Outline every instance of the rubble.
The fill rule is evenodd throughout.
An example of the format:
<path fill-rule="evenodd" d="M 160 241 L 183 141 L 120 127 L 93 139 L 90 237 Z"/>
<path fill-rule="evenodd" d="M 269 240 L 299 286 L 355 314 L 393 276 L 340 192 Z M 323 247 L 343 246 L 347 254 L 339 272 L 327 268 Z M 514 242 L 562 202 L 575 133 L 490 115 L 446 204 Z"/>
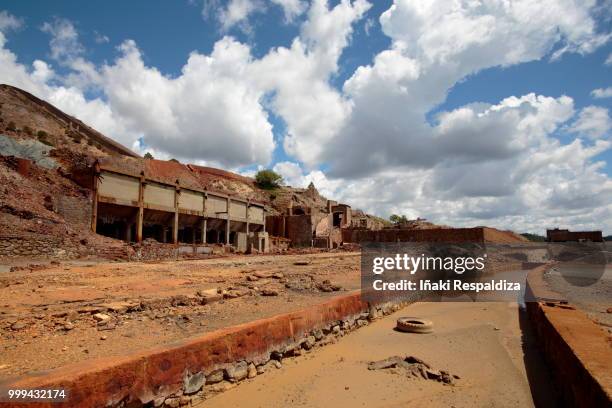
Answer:
<path fill-rule="evenodd" d="M 368 365 L 368 370 L 377 370 L 397 369 L 408 377 L 415 378 L 419 378 L 441 382 L 449 385 L 453 385 L 456 379 L 460 379 L 460 377 L 456 375 L 451 375 L 448 371 L 442 370 L 435 370 L 426 362 L 416 357 L 412 356 L 401 357 L 399 356 L 393 356 L 382 360 L 370 362 Z M 399 372 L 394 370 L 394 374 Z"/>

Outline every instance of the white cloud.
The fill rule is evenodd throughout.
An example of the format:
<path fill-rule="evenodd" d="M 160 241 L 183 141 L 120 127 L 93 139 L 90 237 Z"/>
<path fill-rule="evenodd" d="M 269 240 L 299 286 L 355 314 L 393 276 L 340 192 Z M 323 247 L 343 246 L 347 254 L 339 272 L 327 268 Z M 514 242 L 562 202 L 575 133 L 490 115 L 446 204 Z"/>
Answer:
<path fill-rule="evenodd" d="M 23 20 L 12 15 L 5 11 L 0 11 L 0 31 L 5 33 L 11 30 L 17 30 L 23 26 Z"/>
<path fill-rule="evenodd" d="M 263 3 L 257 0 L 230 0 L 225 8 L 221 8 L 218 12 L 218 19 L 221 25 L 222 30 L 227 31 L 237 24 L 246 24 L 250 15 L 259 10 L 263 7 Z"/>
<path fill-rule="evenodd" d="M 588 106 L 583 108 L 579 114 L 578 118 L 570 128 L 570 131 L 581 134 L 593 139 L 600 138 L 606 136 L 612 127 L 612 121 L 606 108 L 595 106 Z"/>
<path fill-rule="evenodd" d="M 50 43 L 51 57 L 58 61 L 63 61 L 75 59 L 84 52 L 84 48 L 79 41 L 77 31 L 74 26 L 70 21 L 65 19 L 56 18 L 51 22 L 45 22 L 41 28 L 42 31 L 52 36 Z"/>
<path fill-rule="evenodd" d="M 286 22 L 292 22 L 295 18 L 299 16 L 306 10 L 307 6 L 307 2 L 303 0 L 271 0 L 271 2 L 281 7 L 282 7 L 284 14 Z"/>
<path fill-rule="evenodd" d="M 121 46 L 122 55 L 114 64 L 105 66 L 102 71 L 105 92 L 114 111 L 131 125 L 145 134 L 145 143 L 180 158 L 208 160 L 227 166 L 235 166 L 269 162 L 274 148 L 272 129 L 260 101 L 264 93 L 244 79 L 252 59 L 249 48 L 226 36 L 216 43 L 210 56 L 192 52 L 179 77 L 168 78 L 152 67 L 145 66 L 140 52 L 134 42 L 128 41 Z"/>
<path fill-rule="evenodd" d="M 323 163 L 331 163 L 331 175 L 345 177 L 358 177 L 395 166 L 421 167 L 432 165 L 431 148 L 428 143 L 436 129 L 427 122 L 426 115 L 442 103 L 452 86 L 468 76 L 486 68 L 497 66 L 508 66 L 543 58 L 560 46 L 567 52 L 589 52 L 608 35 L 597 33 L 595 22 L 589 13 L 595 2 L 521 1 L 510 3 L 503 1 L 475 2 L 469 1 L 440 1 L 418 2 L 397 0 L 380 18 L 382 30 L 392 41 L 391 46 L 377 55 L 372 64 L 359 67 L 343 87 L 343 96 L 351 110 L 342 118 L 338 131 L 318 141 L 325 146 L 318 155 L 296 156 L 313 166 Z"/>
<path fill-rule="evenodd" d="M 604 63 L 604 65 L 608 66 L 612 66 L 612 53 L 610 53 Z"/>
<path fill-rule="evenodd" d="M 608 87 L 606 88 L 602 88 L 594 89 L 591 93 L 592 97 L 597 99 L 608 98 L 612 97 L 612 87 Z"/>
<path fill-rule="evenodd" d="M 135 41 L 123 41 L 116 59 L 97 67 L 85 59 L 75 27 L 57 19 L 44 30 L 52 35 L 51 52 L 70 73 L 59 76 L 48 62 L 36 59 L 31 68 L 18 62 L 0 31 L 0 78 L 43 97 L 127 145 L 163 158 L 171 157 L 230 168 L 269 165 L 275 145 L 267 109 L 285 121 L 284 149 L 293 159 L 273 166 L 292 185 L 305 187 L 312 181 L 325 195 L 378 214 L 402 213 L 411 217 L 424 216 L 436 222 L 454 225 L 487 225 L 537 232 L 554 225 L 612 230 L 612 184 L 597 156 L 610 149 L 610 121 L 607 109 L 594 106 L 582 109 L 575 119 L 574 102 L 569 96 L 551 97 L 533 94 L 510 96 L 490 105 L 476 102 L 428 116 L 444 101 L 451 87 L 473 73 L 493 66 L 508 66 L 567 52 L 589 53 L 608 37 L 598 32 L 590 13 L 595 1 L 491 1 L 480 3 L 465 0 L 428 2 L 398 1 L 380 17 L 381 29 L 392 40 L 389 48 L 378 53 L 370 64 L 358 68 L 339 90 L 329 83 L 338 73 L 342 52 L 349 46 L 356 23 L 364 18 L 371 5 L 366 0 L 342 0 L 331 7 L 326 0 L 314 0 L 298 35 L 288 47 L 273 48 L 261 58 L 253 57 L 250 47 L 228 36 L 218 40 L 209 54 L 192 52 L 177 76 L 169 77 L 146 63 Z M 269 3 L 236 2 L 235 10 L 226 5 L 229 27 L 248 23 L 248 17 Z M 576 132 L 577 139 L 564 145 L 552 135 L 561 130 Z M 288 13 L 304 1 L 284 1 L 285 17 L 302 15 Z M 93 99 L 84 97 L 92 87 L 104 97 Z M 324 163 L 332 168 L 328 175 L 317 168 Z"/>
<path fill-rule="evenodd" d="M 268 8 L 268 0 L 231 0 L 222 5 L 218 1 L 210 0 L 205 2 L 203 12 L 204 18 L 209 18 L 213 16 L 217 19 L 221 26 L 222 31 L 226 32 L 235 27 L 237 27 L 248 33 L 252 30 L 249 20 L 253 14 L 265 12 Z M 307 8 L 307 1 L 303 0 L 269 0 L 271 4 L 282 8 L 284 15 L 285 22 L 290 23 L 305 12 Z"/>
<path fill-rule="evenodd" d="M 349 104 L 329 83 L 330 76 L 337 72 L 337 64 L 343 50 L 349 43 L 354 23 L 359 20 L 370 7 L 370 4 L 362 0 L 351 1 L 344 0 L 331 9 L 325 0 L 314 0 L 308 13 L 308 17 L 302 28 L 300 37 L 295 39 L 290 48 L 280 47 L 272 50 L 260 60 L 254 62 L 252 69 L 252 79 L 262 87 L 274 92 L 271 102 L 272 108 L 283 118 L 287 125 L 287 133 L 284 139 L 284 148 L 286 152 L 308 163 L 314 163 L 325 148 L 325 142 L 336 134 L 350 110 Z"/>
<path fill-rule="evenodd" d="M 100 44 L 109 43 L 110 41 L 109 37 L 96 31 L 94 33 L 94 41 L 98 44 Z"/>

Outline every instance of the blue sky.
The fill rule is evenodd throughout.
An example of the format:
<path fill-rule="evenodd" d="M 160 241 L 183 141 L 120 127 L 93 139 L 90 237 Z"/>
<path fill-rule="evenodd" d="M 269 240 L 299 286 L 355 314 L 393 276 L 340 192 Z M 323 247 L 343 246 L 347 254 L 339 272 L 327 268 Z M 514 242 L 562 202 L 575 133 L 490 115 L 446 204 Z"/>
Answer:
<path fill-rule="evenodd" d="M 290 183 L 301 186 L 313 181 L 324 193 L 381 215 L 399 212 L 456 225 L 490 224 L 500 227 L 538 231 L 552 224 L 577 228 L 612 227 L 612 152 L 610 144 L 612 76 L 609 1 L 587 1 L 574 4 L 520 0 L 505 8 L 493 0 L 477 5 L 466 1 L 398 2 L 275 0 L 85 2 L 81 1 L 27 2 L 0 1 L 0 27 L 4 40 L 3 52 L 15 59 L 0 70 L 0 81 L 24 87 L 86 121 L 133 149 L 153 152 L 158 157 L 200 162 L 247 173 L 261 167 L 274 167 Z M 541 191 L 544 211 L 532 194 Z M 522 20 L 521 7 L 533 14 Z"/>

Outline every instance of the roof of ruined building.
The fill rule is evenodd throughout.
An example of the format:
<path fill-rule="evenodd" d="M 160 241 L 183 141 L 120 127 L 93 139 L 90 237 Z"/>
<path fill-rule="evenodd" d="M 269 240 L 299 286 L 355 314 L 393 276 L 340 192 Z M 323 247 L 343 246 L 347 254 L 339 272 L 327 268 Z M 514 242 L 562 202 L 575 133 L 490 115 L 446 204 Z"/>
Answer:
<path fill-rule="evenodd" d="M 146 179 L 166 184 L 178 185 L 183 188 L 198 190 L 203 190 L 205 186 L 202 185 L 189 169 L 187 166 L 175 161 L 167 161 L 152 159 L 145 159 L 145 172 L 144 174 Z"/>
<path fill-rule="evenodd" d="M 102 169 L 122 174 L 138 177 L 144 172 L 144 163 L 142 159 L 127 157 L 119 157 L 110 156 L 106 157 L 98 158 L 97 162 Z"/>
<path fill-rule="evenodd" d="M 177 181 L 179 186 L 182 188 L 219 194 L 223 196 L 231 196 L 246 201 L 247 199 L 243 197 L 239 197 L 236 193 L 228 191 L 221 191 L 209 188 L 209 180 L 202 177 L 202 172 L 193 170 L 202 166 L 186 165 L 176 161 L 167 161 L 152 159 L 148 159 L 125 157 L 107 157 L 98 159 L 98 163 L 101 169 L 135 177 L 139 177 L 143 174 L 146 180 L 171 185 L 176 185 Z M 266 205 L 263 202 L 256 200 L 249 200 L 255 204 Z M 219 169 L 219 172 L 230 173 Z"/>
<path fill-rule="evenodd" d="M 194 173 L 202 178 L 207 181 L 211 176 L 215 178 L 219 177 L 244 183 L 254 185 L 254 180 L 251 178 L 243 176 L 239 174 L 234 173 L 220 169 L 192 164 L 188 164 L 187 167 Z"/>

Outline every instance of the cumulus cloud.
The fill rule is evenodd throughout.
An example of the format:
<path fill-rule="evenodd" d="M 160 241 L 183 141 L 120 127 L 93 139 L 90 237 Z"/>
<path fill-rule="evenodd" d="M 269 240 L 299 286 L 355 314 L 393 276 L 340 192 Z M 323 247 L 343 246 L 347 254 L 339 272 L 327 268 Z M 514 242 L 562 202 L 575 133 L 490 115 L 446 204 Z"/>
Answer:
<path fill-rule="evenodd" d="M 587 106 L 581 110 L 577 119 L 570 128 L 570 131 L 584 135 L 590 138 L 594 139 L 606 136 L 612 127 L 612 121 L 609 116 L 609 112 L 606 108 L 595 106 Z"/>
<path fill-rule="evenodd" d="M 608 87 L 606 88 L 600 88 L 594 89 L 591 93 L 592 97 L 597 99 L 608 98 L 612 97 L 612 87 Z"/>
<path fill-rule="evenodd" d="M 263 3 L 256 0 L 230 0 L 225 8 L 219 9 L 217 17 L 223 30 L 226 31 L 236 25 L 242 23 L 245 25 L 250 15 L 263 7 Z"/>
<path fill-rule="evenodd" d="M 140 52 L 133 41 L 126 41 L 121 47 L 121 56 L 113 64 L 104 66 L 102 70 L 104 89 L 110 104 L 119 115 L 127 120 L 131 127 L 140 129 L 145 135 L 145 143 L 172 155 L 191 160 L 209 160 L 225 166 L 235 166 L 269 162 L 275 146 L 271 126 L 260 102 L 263 92 L 242 79 L 251 61 L 250 48 L 228 37 L 216 43 L 211 55 L 192 53 L 182 70 L 182 74 L 175 78 L 168 78 L 154 68 L 145 65 Z"/>
<path fill-rule="evenodd" d="M 612 66 L 612 53 L 610 53 L 604 63 L 604 65 L 608 66 Z"/>
<path fill-rule="evenodd" d="M 14 16 L 3 10 L 4 11 L 0 11 L 0 32 L 6 32 L 12 30 L 17 30 L 23 26 L 23 19 L 18 18 Z"/>
<path fill-rule="evenodd" d="M 532 94 L 507 98 L 494 105 L 475 103 L 438 114 L 430 124 L 425 115 L 443 101 L 449 88 L 467 75 L 488 67 L 511 65 L 545 57 L 561 43 L 563 52 L 590 52 L 607 37 L 597 34 L 588 13 L 589 5 L 545 4 L 553 13 L 547 16 L 523 2 L 511 11 L 502 7 L 471 7 L 471 2 L 397 3 L 380 18 L 383 29 L 393 40 L 391 47 L 378 54 L 371 65 L 360 67 L 344 85 L 342 96 L 350 109 L 345 113 L 340 131 L 320 140 L 326 146 L 316 155 L 298 157 L 313 164 L 324 162 L 331 164 L 333 178 L 319 179 L 333 197 L 378 214 L 403 213 L 410 217 L 426 217 L 440 223 L 470 226 L 485 224 L 522 231 L 541 232 L 552 225 L 612 229 L 612 182 L 603 170 L 605 163 L 594 161 L 598 155 L 610 149 L 609 141 L 597 140 L 592 145 L 578 139 L 565 146 L 551 135 L 562 130 L 575 113 L 573 100 L 566 96 L 555 98 Z M 591 107 L 581 111 L 570 130 L 588 138 L 602 137 L 609 121 L 606 109 Z M 281 163 L 276 170 L 301 186 L 316 172 L 307 172 L 295 163 Z M 555 22 L 563 14 L 565 21 Z"/>
<path fill-rule="evenodd" d="M 303 0 L 271 0 L 271 2 L 281 7 L 282 7 L 284 14 L 286 22 L 291 22 L 305 11 L 307 7 L 307 2 Z"/>
<path fill-rule="evenodd" d="M 271 102 L 272 107 L 286 122 L 287 132 L 284 138 L 284 148 L 286 152 L 309 164 L 314 163 L 326 148 L 325 142 L 334 136 L 339 130 L 350 109 L 348 102 L 329 84 L 330 76 L 337 72 L 338 62 L 342 52 L 349 43 L 354 23 L 362 18 L 371 5 L 363 0 L 350 1 L 344 0 L 331 9 L 326 0 L 314 0 L 308 13 L 308 18 L 302 27 L 300 36 L 293 41 L 290 48 L 280 47 L 272 50 L 260 60 L 254 62 L 252 69 L 253 80 L 263 88 L 273 91 Z"/>
<path fill-rule="evenodd" d="M 84 52 L 84 48 L 79 41 L 77 31 L 72 23 L 66 19 L 55 18 L 52 22 L 45 22 L 41 28 L 41 30 L 51 36 L 50 46 L 51 56 L 54 60 L 61 61 L 74 59 Z"/>
<path fill-rule="evenodd" d="M 239 28 L 246 32 L 251 32 L 251 27 L 249 18 L 255 14 L 265 12 L 269 6 L 277 6 L 283 9 L 285 23 L 291 23 L 297 17 L 304 13 L 307 8 L 307 2 L 303 0 L 231 0 L 223 4 L 215 0 L 210 0 L 205 2 L 203 14 L 206 19 L 212 16 L 217 19 L 221 27 L 221 30 L 226 32 L 235 27 Z"/>
<path fill-rule="evenodd" d="M 508 66 L 542 58 L 555 50 L 562 49 L 566 52 L 590 52 L 609 36 L 605 33 L 598 33 L 595 22 L 589 13 L 595 2 L 520 1 L 511 4 L 503 1 L 477 3 L 466 1 L 440 1 L 424 2 L 396 1 L 380 18 L 381 29 L 392 41 L 391 46 L 377 55 L 372 64 L 359 67 L 342 88 L 350 110 L 345 116 L 338 132 L 320 141 L 326 145 L 320 156 L 298 157 L 312 164 L 331 162 L 331 174 L 340 177 L 358 177 L 394 166 L 430 166 L 433 160 L 429 141 L 437 131 L 429 122 L 425 115 L 443 102 L 452 86 L 469 75 L 493 66 Z M 484 147 L 492 138 L 504 136 L 489 132 L 477 132 L 472 138 L 474 149 L 480 144 L 473 139 L 480 135 Z M 453 136 L 445 139 L 452 144 Z"/>
<path fill-rule="evenodd" d="M 349 46 L 356 23 L 362 21 L 372 5 L 364 0 L 330 2 L 315 0 L 307 8 L 304 1 L 276 0 L 271 3 L 233 0 L 223 6 L 229 28 L 248 23 L 248 18 L 262 8 L 282 6 L 287 22 L 305 13 L 305 20 L 290 46 L 273 48 L 260 58 L 253 57 L 250 47 L 227 35 L 216 42 L 211 53 L 192 52 L 179 73 L 171 78 L 147 63 L 137 44 L 127 39 L 119 46 L 117 58 L 98 67 L 85 59 L 75 27 L 58 18 L 44 29 L 51 37 L 51 55 L 70 72 L 59 76 L 50 64 L 39 59 L 30 66 L 22 65 L 6 46 L 6 39 L 0 29 L 0 77 L 48 100 L 135 149 L 151 151 L 157 157 L 171 157 L 230 168 L 269 165 L 276 145 L 267 111 L 271 111 L 284 121 L 283 148 L 291 159 L 272 166 L 289 184 L 305 188 L 312 181 L 325 195 L 381 215 L 400 213 L 452 225 L 487 225 L 536 232 L 555 225 L 612 230 L 612 183 L 598 157 L 611 148 L 609 110 L 594 105 L 576 111 L 572 97 L 529 94 L 506 97 L 495 103 L 475 102 L 445 110 L 439 109 L 453 85 L 485 68 L 513 65 L 549 57 L 558 59 L 568 52 L 589 53 L 607 41 L 610 34 L 599 32 L 591 13 L 596 2 L 518 1 L 511 3 L 500 0 L 477 3 L 470 1 L 395 2 L 379 19 L 382 31 L 390 40 L 390 46 L 376 55 L 370 64 L 359 67 L 339 89 L 331 84 L 338 74 L 342 53 Z M 577 137 L 565 145 L 554 135 L 565 132 Z M 92 87 L 104 96 L 94 99 L 84 97 Z"/>

